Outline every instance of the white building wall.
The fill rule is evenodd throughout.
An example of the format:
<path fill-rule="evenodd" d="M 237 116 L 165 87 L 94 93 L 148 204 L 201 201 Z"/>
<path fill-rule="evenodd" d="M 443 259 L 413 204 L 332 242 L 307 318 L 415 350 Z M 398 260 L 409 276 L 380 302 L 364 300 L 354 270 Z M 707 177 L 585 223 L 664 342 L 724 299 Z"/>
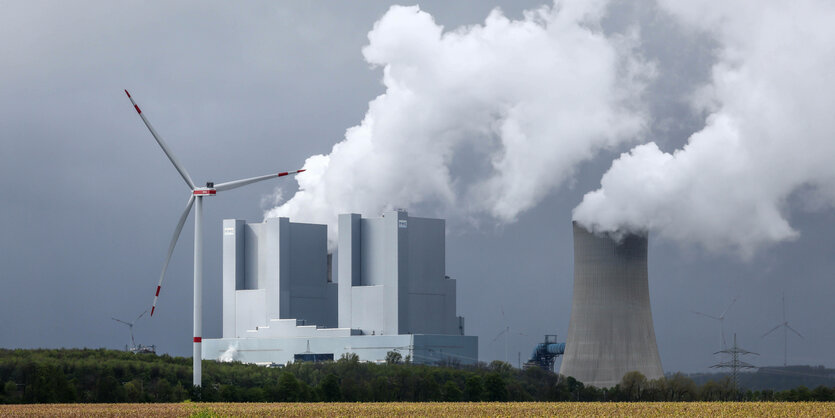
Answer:
<path fill-rule="evenodd" d="M 236 336 L 236 303 L 235 290 L 244 288 L 244 241 L 245 234 L 243 230 L 245 222 L 241 220 L 228 219 L 223 221 L 223 234 L 222 243 L 223 247 L 222 288 L 223 293 L 222 304 L 223 320 L 222 335 L 227 338 Z"/>
<path fill-rule="evenodd" d="M 302 319 L 308 323 L 329 327 L 337 326 L 337 284 L 327 282 L 327 231 L 325 225 L 290 223 L 288 218 L 276 218 L 260 223 L 248 223 L 238 220 L 224 220 L 223 263 L 223 289 L 224 321 L 223 334 L 225 338 L 244 337 L 249 330 L 266 325 L 270 319 Z"/>
<path fill-rule="evenodd" d="M 361 260 L 361 217 L 357 214 L 345 214 L 338 217 L 339 230 L 337 258 L 338 305 L 338 327 L 343 328 L 351 328 L 352 322 L 352 286 L 358 286 L 362 283 Z"/>
<path fill-rule="evenodd" d="M 266 313 L 266 293 L 264 289 L 254 289 L 252 290 L 241 290 L 235 292 L 235 299 L 237 308 L 235 334 L 236 337 L 244 337 L 246 330 L 255 329 L 266 325 L 268 320 Z"/>
<path fill-rule="evenodd" d="M 230 350 L 237 352 L 239 362 L 291 362 L 294 354 L 305 352 L 307 342 L 315 353 L 333 353 L 336 358 L 345 353 L 357 353 L 363 361 L 382 361 L 390 350 L 413 356 L 415 362 L 430 364 L 439 361 L 458 361 L 467 364 L 477 362 L 477 337 L 465 337 L 462 330 L 463 318 L 456 316 L 456 282 L 445 277 L 445 224 L 443 220 L 409 217 L 405 211 L 389 211 L 379 218 L 364 219 L 355 214 L 340 215 L 336 284 L 328 282 L 327 230 L 325 225 L 298 224 L 282 218 L 249 224 L 239 220 L 225 220 L 223 245 L 224 339 L 204 339 L 204 357 L 213 358 Z"/>
<path fill-rule="evenodd" d="M 339 216 L 340 227 L 338 259 L 340 288 L 340 327 L 350 327 L 377 335 L 406 334 L 460 334 L 459 321 L 456 315 L 456 302 L 455 281 L 445 277 L 445 224 L 443 220 L 411 217 L 404 211 L 388 211 L 380 218 L 364 219 L 355 214 Z"/>
<path fill-rule="evenodd" d="M 439 362 L 458 362 L 462 364 L 476 364 L 478 356 L 478 338 L 474 336 L 444 335 L 386 335 L 382 336 L 354 335 L 333 335 L 325 336 L 330 330 L 316 330 L 317 336 L 313 335 L 273 338 L 208 339 L 202 344 L 203 359 L 209 359 L 266 364 L 286 364 L 294 361 L 294 355 L 307 352 L 319 354 L 332 354 L 337 361 L 345 353 L 356 353 L 361 361 L 384 363 L 387 352 L 394 351 L 399 352 L 403 357 L 410 356 L 415 364 L 435 364 Z"/>

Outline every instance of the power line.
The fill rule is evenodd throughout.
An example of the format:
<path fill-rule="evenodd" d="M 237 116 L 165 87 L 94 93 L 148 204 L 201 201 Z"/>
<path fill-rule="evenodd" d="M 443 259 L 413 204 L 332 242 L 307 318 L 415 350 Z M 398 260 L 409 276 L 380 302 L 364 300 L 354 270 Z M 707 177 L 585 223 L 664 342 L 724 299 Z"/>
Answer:
<path fill-rule="evenodd" d="M 760 355 L 757 353 L 751 352 L 741 348 L 737 345 L 736 334 L 734 334 L 734 343 L 732 348 L 719 351 L 713 354 L 727 354 L 731 356 L 730 360 L 726 361 L 710 366 L 712 368 L 731 368 L 733 389 L 738 395 L 739 387 L 739 369 L 752 369 L 757 367 L 739 359 L 740 355 L 747 355 L 751 354 L 756 355 Z"/>

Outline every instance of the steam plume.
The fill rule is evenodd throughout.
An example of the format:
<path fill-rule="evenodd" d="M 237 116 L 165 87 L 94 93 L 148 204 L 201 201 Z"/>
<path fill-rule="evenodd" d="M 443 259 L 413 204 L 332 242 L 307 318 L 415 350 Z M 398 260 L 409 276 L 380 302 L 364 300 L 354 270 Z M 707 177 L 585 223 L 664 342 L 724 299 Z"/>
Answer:
<path fill-rule="evenodd" d="M 237 361 L 238 345 L 236 342 L 235 344 L 231 345 L 222 353 L 218 356 L 218 361 L 227 363 Z"/>
<path fill-rule="evenodd" d="M 820 207 L 835 205 L 835 116 L 835 79 L 832 75 L 835 64 L 835 3 L 823 1 L 782 2 L 778 1 L 736 2 L 670 2 L 662 3 L 681 23 L 710 34 L 719 43 L 718 60 L 713 67 L 711 81 L 699 91 L 693 102 L 694 109 L 707 115 L 705 127 L 690 137 L 686 146 L 671 153 L 663 152 L 653 143 L 638 146 L 616 159 L 601 180 L 601 188 L 587 194 L 574 212 L 574 218 L 588 228 L 600 231 L 648 228 L 672 239 L 693 242 L 713 250 L 732 249 L 748 257 L 761 247 L 799 236 L 786 217 L 787 209 L 802 197 Z"/>
<path fill-rule="evenodd" d="M 607 37 L 598 27 L 605 10 L 605 1 L 559 1 L 552 6 L 526 12 L 521 20 L 511 20 L 495 9 L 482 24 L 445 31 L 431 16 L 415 7 L 394 6 L 375 24 L 363 53 L 369 64 L 382 67 L 385 93 L 371 101 L 362 123 L 347 130 L 344 140 L 334 146 L 330 154 L 310 157 L 303 166 L 307 171 L 297 176 L 300 189 L 291 199 L 265 213 L 266 217 L 287 216 L 297 221 L 328 223 L 331 238 L 336 230 L 336 214 L 350 211 L 373 215 L 390 208 L 421 208 L 421 213 L 466 219 L 485 214 L 500 222 L 511 222 L 521 212 L 537 204 L 549 191 L 561 185 L 571 176 L 577 164 L 594 156 L 597 151 L 634 139 L 645 127 L 645 117 L 636 100 L 655 69 L 634 56 L 635 35 Z"/>

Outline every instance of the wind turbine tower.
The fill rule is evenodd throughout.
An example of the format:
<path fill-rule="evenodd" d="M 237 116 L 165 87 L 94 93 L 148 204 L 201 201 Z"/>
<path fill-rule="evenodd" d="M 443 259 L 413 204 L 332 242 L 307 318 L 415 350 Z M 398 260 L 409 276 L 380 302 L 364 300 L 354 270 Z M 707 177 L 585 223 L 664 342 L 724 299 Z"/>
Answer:
<path fill-rule="evenodd" d="M 720 327 L 720 335 L 719 340 L 720 346 L 720 350 L 725 350 L 727 346 L 724 333 L 724 322 L 725 316 L 731 307 L 739 298 L 737 295 L 719 316 L 715 316 L 696 311 L 692 311 L 693 313 L 715 320 L 719 321 Z"/>
<path fill-rule="evenodd" d="M 791 331 L 800 337 L 804 338 L 799 332 L 790 326 L 786 318 L 785 297 L 785 293 L 782 296 L 782 318 L 783 322 L 777 325 L 767 332 L 760 337 L 763 338 L 773 332 L 782 327 L 784 336 L 784 367 L 787 366 L 787 347 L 788 331 Z"/>
<path fill-rule="evenodd" d="M 149 311 L 145 310 L 132 322 L 123 321 L 114 317 L 110 318 L 115 321 L 123 324 L 128 326 L 130 331 L 131 341 L 131 350 L 135 349 L 136 347 L 134 336 L 133 329 L 134 324 L 143 316 Z"/>
<path fill-rule="evenodd" d="M 526 336 L 527 335 L 519 332 L 512 332 L 509 322 L 508 322 L 504 312 L 503 307 L 501 307 L 501 311 L 503 319 L 505 323 L 505 328 L 496 335 L 492 341 L 493 342 L 497 341 L 504 334 L 505 352 L 505 363 L 509 364 L 508 353 L 508 338 L 512 335 Z"/>
<path fill-rule="evenodd" d="M 150 314 L 153 316 L 165 274 L 175 246 L 185 222 L 193 205 L 195 210 L 194 223 L 194 273 L 193 356 L 193 386 L 201 386 L 202 374 L 202 277 L 203 253 L 202 238 L 203 234 L 202 201 L 204 197 L 214 196 L 219 192 L 233 189 L 264 180 L 304 172 L 304 169 L 288 172 L 283 172 L 221 183 L 216 185 L 212 182 L 207 182 L 205 187 L 197 187 L 188 173 L 154 129 L 127 90 L 125 92 L 142 120 L 158 144 L 179 173 L 189 188 L 189 198 L 185 209 L 180 217 L 171 240 L 156 290 Z"/>

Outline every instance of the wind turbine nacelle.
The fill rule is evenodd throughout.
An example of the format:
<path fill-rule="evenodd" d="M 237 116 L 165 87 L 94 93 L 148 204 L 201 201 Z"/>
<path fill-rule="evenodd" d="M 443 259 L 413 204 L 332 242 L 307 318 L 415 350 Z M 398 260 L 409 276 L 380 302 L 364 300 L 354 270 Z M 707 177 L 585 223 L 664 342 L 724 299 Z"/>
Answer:
<path fill-rule="evenodd" d="M 198 187 L 200 188 L 195 188 L 193 191 L 193 195 L 196 196 L 212 196 L 216 195 L 216 189 L 212 187 L 213 188 L 205 187 Z"/>

